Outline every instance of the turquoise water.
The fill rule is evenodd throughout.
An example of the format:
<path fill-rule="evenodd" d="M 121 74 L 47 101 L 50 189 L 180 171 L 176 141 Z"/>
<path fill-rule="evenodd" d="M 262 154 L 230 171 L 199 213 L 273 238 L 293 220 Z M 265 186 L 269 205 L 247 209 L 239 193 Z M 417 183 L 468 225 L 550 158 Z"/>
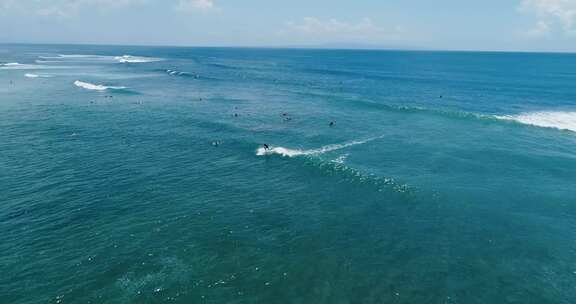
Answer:
<path fill-rule="evenodd" d="M 12 45 L 0 45 L 0 303 L 576 303 L 576 55 L 552 54 L 248 49 Z M 268 152 L 260 149 L 265 142 L 272 147 Z"/>

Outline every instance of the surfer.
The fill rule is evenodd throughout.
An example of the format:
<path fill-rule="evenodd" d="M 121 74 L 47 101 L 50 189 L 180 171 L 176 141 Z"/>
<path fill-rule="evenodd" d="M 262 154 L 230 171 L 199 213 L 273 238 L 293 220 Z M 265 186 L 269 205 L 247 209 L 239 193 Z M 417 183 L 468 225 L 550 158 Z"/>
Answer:
<path fill-rule="evenodd" d="M 330 127 L 333 127 L 335 124 L 334 120 L 333 122 L 332 120 L 329 124 Z"/>
<path fill-rule="evenodd" d="M 270 150 L 270 149 L 269 145 L 265 144 L 263 144 L 264 150 L 267 150 L 265 151 L 269 150 Z"/>

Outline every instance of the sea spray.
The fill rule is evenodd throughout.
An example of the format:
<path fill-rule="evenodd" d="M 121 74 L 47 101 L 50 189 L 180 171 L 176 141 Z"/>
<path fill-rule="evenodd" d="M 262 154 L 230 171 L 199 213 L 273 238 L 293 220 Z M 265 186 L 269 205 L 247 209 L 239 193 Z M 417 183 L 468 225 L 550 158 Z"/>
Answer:
<path fill-rule="evenodd" d="M 73 83 L 77 86 L 84 89 L 91 90 L 102 91 L 111 89 L 112 90 L 119 90 L 126 89 L 126 87 L 122 86 L 107 86 L 94 84 L 81 81 L 78 80 Z"/>
<path fill-rule="evenodd" d="M 541 111 L 539 112 L 531 112 L 514 115 L 496 116 L 498 119 L 515 121 L 524 124 L 541 127 L 549 128 L 553 128 L 561 130 L 567 130 L 576 132 L 576 112 L 565 111 Z"/>
<path fill-rule="evenodd" d="M 347 143 L 341 144 L 335 144 L 327 145 L 317 149 L 306 150 L 292 149 L 287 148 L 283 147 L 271 147 L 268 149 L 262 147 L 257 149 L 256 154 L 258 156 L 272 155 L 275 154 L 280 155 L 284 157 L 293 157 L 305 155 L 318 155 L 342 149 L 353 146 L 364 144 L 380 138 L 382 137 L 381 136 L 375 137 L 364 140 L 356 141 L 352 141 Z"/>

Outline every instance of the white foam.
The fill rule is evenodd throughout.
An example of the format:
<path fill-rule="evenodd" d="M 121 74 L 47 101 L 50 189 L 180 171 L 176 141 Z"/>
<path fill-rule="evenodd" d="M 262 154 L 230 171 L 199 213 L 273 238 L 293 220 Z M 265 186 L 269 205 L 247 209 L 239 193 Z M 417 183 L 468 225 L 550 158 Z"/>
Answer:
<path fill-rule="evenodd" d="M 10 70 L 29 69 L 34 67 L 34 65 L 23 64 L 15 62 L 10 62 L 12 63 L 8 63 L 0 64 L 0 69 L 9 70 Z"/>
<path fill-rule="evenodd" d="M 114 89 L 118 90 L 125 89 L 126 89 L 126 87 L 120 86 L 110 86 L 98 85 L 77 80 L 73 83 L 78 87 L 83 88 L 88 90 L 105 91 L 103 90 Z"/>
<path fill-rule="evenodd" d="M 165 71 L 170 75 L 175 76 L 193 76 L 193 74 L 187 72 L 183 72 L 169 69 Z"/>
<path fill-rule="evenodd" d="M 524 124 L 548 128 L 555 128 L 561 130 L 568 130 L 576 132 L 576 112 L 562 111 L 541 111 L 539 112 L 533 112 L 523 113 L 516 115 L 497 116 L 498 119 L 511 120 Z"/>
<path fill-rule="evenodd" d="M 39 64 L 52 63 L 61 63 L 64 61 L 54 60 L 35 60 L 35 62 Z"/>
<path fill-rule="evenodd" d="M 270 147 L 269 149 L 261 148 L 257 149 L 256 154 L 258 156 L 272 155 L 275 154 L 280 155 L 284 157 L 292 157 L 310 155 L 318 155 L 342 149 L 353 146 L 358 145 L 364 144 L 379 138 L 381 137 L 375 137 L 366 140 L 358 141 L 354 141 L 342 144 L 337 144 L 329 145 L 316 149 L 306 150 L 283 148 L 285 147 Z"/>
<path fill-rule="evenodd" d="M 302 155 L 306 155 L 306 151 L 300 150 L 296 150 L 280 147 L 273 147 L 269 149 L 261 148 L 257 149 L 256 154 L 256 155 L 260 156 L 276 154 L 286 157 L 293 157 Z"/>
<path fill-rule="evenodd" d="M 11 63 L 0 64 L 0 69 L 3 70 L 20 70 L 41 69 L 47 69 L 62 68 L 66 68 L 64 67 L 53 67 L 44 65 L 30 64 L 23 64 L 15 62 Z"/>
<path fill-rule="evenodd" d="M 87 61 L 85 60 L 94 61 L 106 61 L 122 63 L 145 63 L 159 61 L 163 59 L 148 57 L 127 55 L 119 56 L 91 55 L 92 54 L 74 54 L 68 55 L 60 54 L 56 56 L 39 56 L 40 59 L 45 59 L 52 60 L 56 59 L 63 60 L 76 60 Z"/>
<path fill-rule="evenodd" d="M 350 154 L 346 154 L 342 155 L 331 161 L 334 163 L 339 164 L 344 164 L 346 160 L 349 155 Z"/>
<path fill-rule="evenodd" d="M 124 56 L 118 56 L 114 57 L 115 60 L 121 63 L 146 63 L 160 61 L 163 60 L 158 58 L 145 57 L 126 55 L 122 55 Z"/>
<path fill-rule="evenodd" d="M 111 56 L 93 55 L 84 55 L 76 54 L 68 55 L 60 54 L 56 56 L 39 56 L 39 58 L 44 59 L 112 59 L 115 57 Z"/>
<path fill-rule="evenodd" d="M 26 73 L 24 76 L 28 78 L 49 78 L 53 76 L 50 75 L 34 74 L 30 73 Z"/>

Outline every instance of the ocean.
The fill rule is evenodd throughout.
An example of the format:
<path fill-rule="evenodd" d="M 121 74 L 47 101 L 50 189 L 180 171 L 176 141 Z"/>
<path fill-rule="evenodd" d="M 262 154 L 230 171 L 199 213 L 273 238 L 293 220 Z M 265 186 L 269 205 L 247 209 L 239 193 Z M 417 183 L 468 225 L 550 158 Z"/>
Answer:
<path fill-rule="evenodd" d="M 576 54 L 218 48 L 139 47 L 52 45 L 0 45 L 0 303 L 467 303 L 576 303 Z"/>

